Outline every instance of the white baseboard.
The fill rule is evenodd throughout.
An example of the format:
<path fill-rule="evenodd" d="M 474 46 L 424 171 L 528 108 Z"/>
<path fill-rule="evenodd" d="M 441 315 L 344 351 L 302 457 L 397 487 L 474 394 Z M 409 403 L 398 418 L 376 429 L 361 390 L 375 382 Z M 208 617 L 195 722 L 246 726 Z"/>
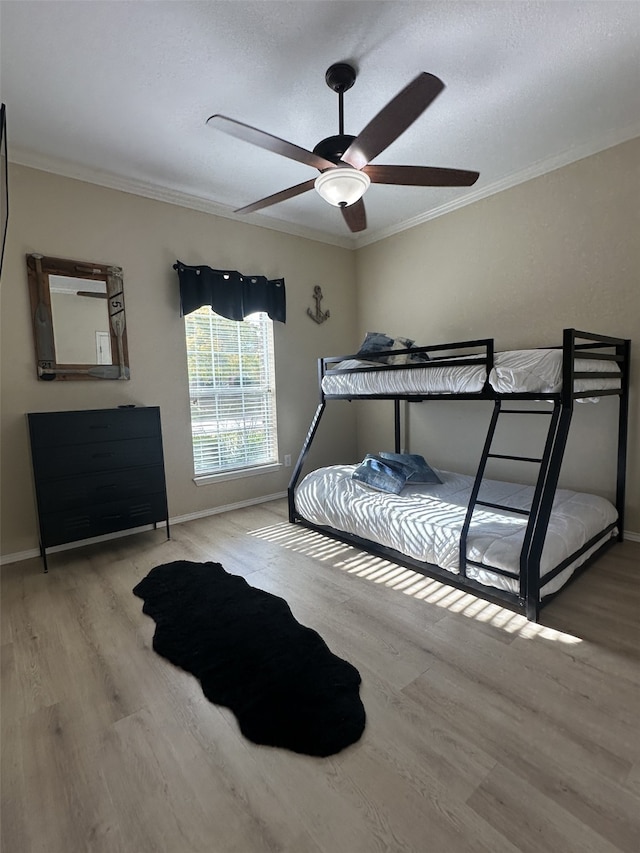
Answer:
<path fill-rule="evenodd" d="M 250 506 L 281 499 L 287 496 L 286 491 L 251 499 L 170 518 L 168 524 L 173 525 Z M 51 554 L 69 550 L 91 544 L 95 544 L 120 538 L 136 533 L 153 530 L 153 525 L 145 525 L 95 537 L 51 547 L 47 550 L 47 554 Z M 21 561 L 39 557 L 41 552 L 37 547 L 24 551 L 0 556 L 0 566 Z M 158 524 L 158 530 L 166 526 L 163 522 Z"/>
<path fill-rule="evenodd" d="M 640 533 L 637 533 L 629 531 L 625 531 L 624 536 L 625 540 L 640 542 Z"/>
<path fill-rule="evenodd" d="M 181 523 L 205 517 L 251 506 L 284 498 L 287 496 L 287 491 L 273 494 L 221 506 L 183 515 L 170 519 L 170 524 Z"/>
<path fill-rule="evenodd" d="M 109 534 L 105 534 L 95 537 L 49 547 L 47 551 L 47 555 L 69 550 L 91 544 L 95 544 L 121 538 L 136 533 L 154 530 L 153 524 L 139 527 L 126 529 Z M 0 556 L 0 566 L 7 564 L 39 557 L 41 552 L 37 547 L 26 551 Z M 165 528 L 165 523 L 159 523 L 158 528 Z"/>

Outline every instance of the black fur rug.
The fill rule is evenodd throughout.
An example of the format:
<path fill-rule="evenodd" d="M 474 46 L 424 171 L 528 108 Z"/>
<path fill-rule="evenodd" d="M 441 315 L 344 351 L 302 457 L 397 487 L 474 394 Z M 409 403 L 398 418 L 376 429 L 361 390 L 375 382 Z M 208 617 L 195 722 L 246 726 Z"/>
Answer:
<path fill-rule="evenodd" d="M 338 752 L 359 739 L 365 727 L 365 712 L 359 696 L 360 675 L 355 667 L 334 655 L 317 632 L 298 623 L 283 599 L 249 585 L 244 578 L 227 573 L 220 564 L 180 561 L 157 566 L 132 591 L 144 600 L 143 611 L 156 621 L 153 649 L 177 666 L 193 674 L 201 683 L 204 694 L 211 702 L 230 708 L 236 716 L 243 735 L 255 743 L 286 748 L 296 752 L 316 756 L 327 756 Z"/>

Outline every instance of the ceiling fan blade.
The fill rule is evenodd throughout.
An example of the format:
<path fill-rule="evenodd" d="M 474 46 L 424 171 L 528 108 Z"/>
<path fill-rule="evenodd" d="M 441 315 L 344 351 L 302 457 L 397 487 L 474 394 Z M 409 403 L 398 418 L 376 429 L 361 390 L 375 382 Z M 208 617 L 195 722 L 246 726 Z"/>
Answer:
<path fill-rule="evenodd" d="M 330 168 L 335 168 L 335 163 L 330 161 L 294 144 L 225 116 L 216 114 L 208 117 L 206 124 L 237 138 L 262 148 L 310 166 L 319 170 Z"/>
<path fill-rule="evenodd" d="M 353 141 L 341 159 L 360 170 L 399 137 L 421 114 L 444 88 L 444 83 L 433 75 L 423 72 L 410 83 L 382 109 Z"/>
<path fill-rule="evenodd" d="M 253 212 L 294 197 L 314 188 L 315 180 L 312 179 L 274 194 L 234 211 L 236 213 L 244 214 Z"/>
<path fill-rule="evenodd" d="M 341 207 L 343 216 L 350 230 L 355 233 L 366 230 L 367 225 L 366 220 L 366 212 L 363 200 L 361 199 L 351 205 Z"/>
<path fill-rule="evenodd" d="M 366 173 L 373 183 L 412 186 L 471 186 L 476 182 L 479 176 L 479 172 L 436 167 L 379 165 L 375 164 L 364 167 L 362 171 Z"/>

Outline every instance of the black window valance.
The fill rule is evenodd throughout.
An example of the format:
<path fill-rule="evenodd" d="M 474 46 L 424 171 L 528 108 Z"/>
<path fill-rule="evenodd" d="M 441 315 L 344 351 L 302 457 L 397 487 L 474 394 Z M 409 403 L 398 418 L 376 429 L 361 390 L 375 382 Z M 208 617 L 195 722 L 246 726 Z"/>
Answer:
<path fill-rule="evenodd" d="M 284 323 L 286 319 L 286 299 L 284 278 L 269 280 L 265 276 L 255 275 L 244 275 L 234 270 L 218 270 L 205 266 L 190 266 L 177 261 L 174 268 L 178 273 L 180 287 L 181 309 L 181 316 L 188 314 L 202 306 L 209 305 L 215 313 L 238 322 L 254 312 L 266 312 L 270 318 Z"/>

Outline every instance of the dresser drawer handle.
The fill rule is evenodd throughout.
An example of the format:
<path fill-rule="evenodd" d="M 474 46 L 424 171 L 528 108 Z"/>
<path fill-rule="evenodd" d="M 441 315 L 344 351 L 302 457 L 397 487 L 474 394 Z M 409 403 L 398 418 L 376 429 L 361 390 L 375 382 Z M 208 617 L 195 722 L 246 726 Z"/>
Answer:
<path fill-rule="evenodd" d="M 102 452 L 100 453 L 96 453 L 92 454 L 92 458 L 107 458 L 113 456 L 113 452 Z"/>
<path fill-rule="evenodd" d="M 107 429 L 111 428 L 111 424 L 90 424 L 88 429 Z"/>
<path fill-rule="evenodd" d="M 111 515 L 107 515 L 103 516 L 104 521 L 105 520 L 111 520 L 118 519 L 123 517 L 122 514 L 113 514 Z"/>
<path fill-rule="evenodd" d="M 105 485 L 100 485 L 96 487 L 96 491 L 103 490 L 107 490 L 117 488 L 117 484 L 103 484 Z"/>

